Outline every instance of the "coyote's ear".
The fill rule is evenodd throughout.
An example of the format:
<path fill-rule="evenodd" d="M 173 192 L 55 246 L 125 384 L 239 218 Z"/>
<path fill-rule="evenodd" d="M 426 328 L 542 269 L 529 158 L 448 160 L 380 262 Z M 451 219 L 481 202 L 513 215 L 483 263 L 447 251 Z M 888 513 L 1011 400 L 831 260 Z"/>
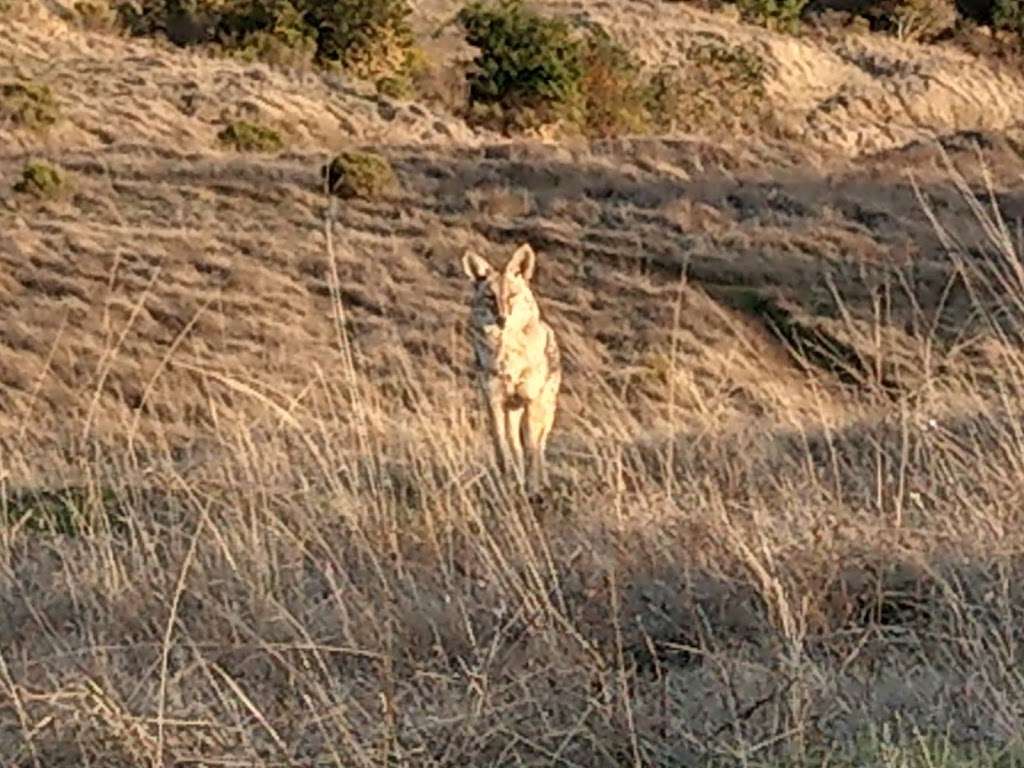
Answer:
<path fill-rule="evenodd" d="M 466 251 L 463 256 L 462 263 L 465 274 L 471 279 L 477 281 L 484 279 L 493 272 L 493 267 L 484 259 L 474 252 L 470 251 Z"/>
<path fill-rule="evenodd" d="M 524 243 L 514 254 L 506 266 L 505 270 L 507 274 L 519 274 L 525 281 L 530 281 L 534 273 L 536 262 L 536 255 L 533 249 L 528 243 Z"/>

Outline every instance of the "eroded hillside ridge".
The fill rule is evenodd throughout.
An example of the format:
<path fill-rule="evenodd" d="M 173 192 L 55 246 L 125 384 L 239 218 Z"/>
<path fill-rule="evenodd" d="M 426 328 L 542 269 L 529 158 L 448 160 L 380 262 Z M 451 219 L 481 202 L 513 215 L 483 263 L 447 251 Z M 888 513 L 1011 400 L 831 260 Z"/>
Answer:
<path fill-rule="evenodd" d="M 1019 130 L 1024 109 L 1024 77 L 1014 65 L 975 56 L 952 44 L 916 45 L 878 34 L 782 34 L 680 3 L 549 2 L 532 4 L 545 13 L 599 24 L 647 66 L 673 68 L 722 99 L 731 98 L 729 82 L 701 80 L 709 75 L 694 63 L 709 54 L 727 62 L 725 78 L 733 59 L 756 67 L 759 84 L 757 103 L 738 102 L 730 107 L 749 114 L 717 114 L 706 125 L 686 126 L 688 130 L 730 135 L 740 144 L 757 144 L 777 138 L 808 149 L 851 157 L 896 148 L 939 135 L 967 131 Z M 481 138 L 481 129 L 469 130 L 463 121 L 416 102 L 382 96 L 369 84 L 349 77 L 254 64 L 196 54 L 153 39 L 116 37 L 76 25 L 73 6 L 60 0 L 34 1 L 7 18 L 0 32 L 0 62 L 5 76 L 43 81 L 57 92 L 65 118 L 44 139 L 0 123 L 2 145 L 28 151 L 45 147 L 97 148 L 114 144 L 169 146 L 201 151 L 217 149 L 216 133 L 228 119 L 254 117 L 286 129 L 290 146 L 333 149 L 353 143 L 449 142 L 469 146 Z M 452 17 L 459 3 L 439 0 L 418 9 L 415 21 L 428 56 L 456 70 L 472 55 L 460 41 Z"/>

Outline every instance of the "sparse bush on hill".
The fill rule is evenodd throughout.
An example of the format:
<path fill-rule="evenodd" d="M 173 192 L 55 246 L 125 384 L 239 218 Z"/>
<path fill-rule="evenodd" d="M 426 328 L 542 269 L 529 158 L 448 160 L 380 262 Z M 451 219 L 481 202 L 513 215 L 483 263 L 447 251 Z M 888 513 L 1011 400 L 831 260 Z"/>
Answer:
<path fill-rule="evenodd" d="M 584 70 L 584 51 L 580 37 L 566 20 L 544 17 L 527 9 L 517 0 L 501 0 L 495 3 L 474 2 L 462 9 L 457 18 L 465 34 L 466 41 L 479 50 L 468 78 L 470 102 L 476 116 L 484 122 L 503 124 L 507 127 L 522 127 L 528 123 L 552 122 L 562 119 L 578 120 L 581 105 Z"/>
<path fill-rule="evenodd" d="M 643 70 L 626 49 L 615 41 L 604 30 L 596 29 L 587 36 L 583 49 L 583 76 L 582 80 L 583 114 L 586 131 L 591 136 L 606 137 L 625 132 L 630 133 L 642 132 L 651 126 L 651 115 L 648 109 L 648 87 Z"/>
<path fill-rule="evenodd" d="M 59 198 L 68 190 L 69 183 L 65 173 L 58 167 L 42 161 L 30 161 L 23 168 L 20 180 L 14 186 L 14 191 L 32 196 L 42 200 L 49 200 Z"/>
<path fill-rule="evenodd" d="M 650 91 L 656 84 L 624 46 L 598 26 L 576 26 L 563 19 L 545 17 L 526 8 L 520 0 L 500 0 L 488 3 L 477 1 L 463 8 L 458 17 L 468 43 L 480 50 L 467 77 L 472 118 L 505 130 L 531 128 L 553 123 L 572 127 L 596 138 L 647 130 L 655 123 L 650 107 Z"/>
<path fill-rule="evenodd" d="M 992 11 L 994 28 L 1002 32 L 1009 33 L 1024 43 L 1024 0 L 995 0 Z"/>
<path fill-rule="evenodd" d="M 911 42 L 930 42 L 943 33 L 953 28 L 957 18 L 955 0 L 884 0 L 871 6 L 863 15 L 869 22 L 872 29 L 884 31 L 892 34 L 901 40 Z"/>
<path fill-rule="evenodd" d="M 223 10 L 223 3 L 216 3 L 212 0 L 121 0 L 115 9 L 120 23 L 131 34 L 141 36 L 164 35 L 174 44 L 183 46 L 203 44 L 213 42 L 215 38 L 216 22 Z"/>
<path fill-rule="evenodd" d="M 390 162 L 384 157 L 375 153 L 351 151 L 339 154 L 321 169 L 321 176 L 326 177 L 327 187 L 331 194 L 344 198 L 360 198 L 372 200 L 382 198 L 397 188 L 397 180 Z"/>
<path fill-rule="evenodd" d="M 118 15 L 108 0 L 77 0 L 73 6 L 73 19 L 79 26 L 92 31 L 111 32 L 118 32 L 121 28 Z"/>
<path fill-rule="evenodd" d="M 737 0 L 737 6 L 743 19 L 749 22 L 755 23 L 777 31 L 795 33 L 799 27 L 800 19 L 808 0 Z"/>
<path fill-rule="evenodd" d="M 123 24 L 135 35 L 163 34 L 178 45 L 216 45 L 231 53 L 278 63 L 303 63 L 314 60 L 321 66 L 338 66 L 359 77 L 407 76 L 414 39 L 407 21 L 411 11 L 408 0 L 124 0 L 117 9 Z"/>
<path fill-rule="evenodd" d="M 411 9 L 407 0 L 297 0 L 305 21 L 315 30 L 317 42 L 317 57 L 322 62 L 338 62 L 346 70 L 360 77 L 370 79 L 407 72 L 414 40 L 408 21 Z"/>
<path fill-rule="evenodd" d="M 680 69 L 662 68 L 649 79 L 647 86 L 648 110 L 657 124 L 688 130 L 716 125 L 725 127 L 762 123 L 767 108 L 764 63 L 758 55 L 740 46 L 734 46 L 715 37 L 691 43 L 685 52 L 684 63 Z"/>
<path fill-rule="evenodd" d="M 0 82 L 0 127 L 10 124 L 16 127 L 33 130 L 44 129 L 56 123 L 60 116 L 60 110 L 50 88 L 46 85 L 38 85 L 27 82 Z"/>
<path fill-rule="evenodd" d="M 412 97 L 412 83 L 408 78 L 400 77 L 382 77 L 375 82 L 375 86 L 377 93 L 388 98 L 397 99 L 406 99 Z"/>
<path fill-rule="evenodd" d="M 234 121 L 218 133 L 217 138 L 224 145 L 241 152 L 273 152 L 281 150 L 285 144 L 278 131 L 266 126 L 244 121 Z"/>
<path fill-rule="evenodd" d="M 313 62 L 317 55 L 317 31 L 307 23 L 300 8 L 288 0 L 229 0 L 224 9 L 224 14 L 219 20 L 214 31 L 217 43 L 233 54 L 245 59 L 254 59 L 276 64 L 306 66 Z"/>

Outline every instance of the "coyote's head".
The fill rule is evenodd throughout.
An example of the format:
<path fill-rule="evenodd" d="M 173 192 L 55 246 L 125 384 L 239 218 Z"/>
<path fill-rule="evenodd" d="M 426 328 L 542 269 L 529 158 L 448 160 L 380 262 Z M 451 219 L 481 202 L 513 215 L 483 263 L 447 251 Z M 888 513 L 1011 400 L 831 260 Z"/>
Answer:
<path fill-rule="evenodd" d="M 528 243 L 518 248 L 502 271 L 495 270 L 485 259 L 468 250 L 463 257 L 464 272 L 474 281 L 474 293 L 472 303 L 472 321 L 474 326 L 491 336 L 503 337 L 520 332 L 539 318 L 539 310 L 530 287 L 530 280 L 535 272 L 536 254 Z"/>

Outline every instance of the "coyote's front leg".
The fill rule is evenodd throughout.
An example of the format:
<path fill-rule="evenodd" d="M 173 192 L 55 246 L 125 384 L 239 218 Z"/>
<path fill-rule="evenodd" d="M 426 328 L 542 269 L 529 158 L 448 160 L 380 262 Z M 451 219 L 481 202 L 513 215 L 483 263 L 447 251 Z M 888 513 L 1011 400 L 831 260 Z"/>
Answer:
<path fill-rule="evenodd" d="M 504 473 L 512 466 L 508 448 L 508 425 L 506 417 L 506 411 L 502 399 L 485 390 L 486 407 L 489 417 L 496 464 L 500 472 Z"/>
<path fill-rule="evenodd" d="M 524 457 L 524 448 L 521 429 L 522 429 L 524 411 L 523 407 L 511 408 L 506 402 L 505 407 L 506 420 L 506 439 L 513 472 L 518 483 L 523 483 L 525 470 Z"/>
<path fill-rule="evenodd" d="M 544 463 L 544 443 L 546 439 L 545 429 L 548 421 L 545 404 L 538 401 L 533 401 L 527 406 L 525 422 L 525 450 L 527 461 L 527 490 L 532 493 L 539 493 L 546 482 L 546 469 Z"/>

